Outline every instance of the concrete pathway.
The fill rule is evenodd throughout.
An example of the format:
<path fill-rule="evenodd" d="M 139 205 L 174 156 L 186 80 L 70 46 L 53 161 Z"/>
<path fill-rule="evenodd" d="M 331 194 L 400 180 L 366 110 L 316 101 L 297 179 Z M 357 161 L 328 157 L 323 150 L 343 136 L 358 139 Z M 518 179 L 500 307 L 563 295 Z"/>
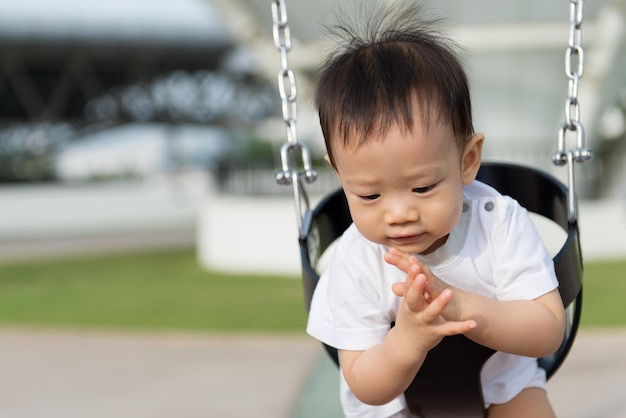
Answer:
<path fill-rule="evenodd" d="M 176 335 L 30 331 L 5 329 L 0 332 L 0 418 L 235 418 L 260 417 L 277 418 L 291 416 L 307 378 L 318 357 L 320 347 L 308 338 Z"/>
<path fill-rule="evenodd" d="M 0 328 L 0 417 L 13 418 L 201 418 L 332 418 L 341 416 L 337 395 L 337 372 L 316 342 L 305 336 L 222 336 L 178 334 L 151 334 L 25 330 Z M 626 418 L 626 355 L 626 330 L 611 331 L 582 331 L 565 363 L 549 384 L 552 400 L 560 418 Z"/>
<path fill-rule="evenodd" d="M 562 366 L 548 383 L 551 398 L 559 417 L 568 418 L 626 418 L 626 330 L 586 330 L 580 332 L 568 357 Z"/>

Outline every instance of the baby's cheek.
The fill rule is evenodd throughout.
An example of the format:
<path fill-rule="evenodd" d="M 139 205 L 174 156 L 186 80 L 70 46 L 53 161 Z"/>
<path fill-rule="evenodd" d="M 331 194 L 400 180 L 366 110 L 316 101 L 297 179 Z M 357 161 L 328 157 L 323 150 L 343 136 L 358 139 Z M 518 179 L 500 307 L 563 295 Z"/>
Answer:
<path fill-rule="evenodd" d="M 378 220 L 373 216 L 363 216 L 361 213 L 361 216 L 353 216 L 353 221 L 355 225 L 361 234 L 368 240 L 376 243 L 385 245 L 386 244 L 385 240 L 386 236 L 384 230 L 382 222 Z"/>

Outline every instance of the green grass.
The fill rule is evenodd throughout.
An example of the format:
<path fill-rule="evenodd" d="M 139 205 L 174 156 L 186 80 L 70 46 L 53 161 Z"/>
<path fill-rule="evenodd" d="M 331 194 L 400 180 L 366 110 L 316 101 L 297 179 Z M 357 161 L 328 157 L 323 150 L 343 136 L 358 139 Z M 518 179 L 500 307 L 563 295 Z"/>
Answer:
<path fill-rule="evenodd" d="M 595 262 L 585 263 L 583 283 L 583 304 L 581 326 L 586 327 L 621 327 L 626 326 L 626 259 L 617 261 Z"/>
<path fill-rule="evenodd" d="M 21 326 L 129 329 L 191 330 L 211 332 L 278 332 L 303 333 L 306 320 L 300 279 L 291 277 L 250 275 L 236 275 L 205 271 L 198 266 L 193 250 L 159 252 L 31 262 L 0 265 L 0 324 Z M 621 261 L 586 263 L 585 270 L 582 327 L 626 326 L 626 260 Z"/>
<path fill-rule="evenodd" d="M 176 251 L 33 262 L 0 266 L 0 324 L 74 327 L 190 330 L 228 332 L 303 332 L 306 318 L 300 281 L 293 278 L 273 276 L 235 275 L 204 271 L 198 265 L 192 250 Z"/>

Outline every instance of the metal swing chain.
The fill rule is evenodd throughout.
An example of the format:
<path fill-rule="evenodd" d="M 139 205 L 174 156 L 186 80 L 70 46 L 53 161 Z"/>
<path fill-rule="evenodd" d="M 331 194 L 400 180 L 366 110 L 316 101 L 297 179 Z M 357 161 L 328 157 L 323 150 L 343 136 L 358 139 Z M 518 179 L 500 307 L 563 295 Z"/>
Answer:
<path fill-rule="evenodd" d="M 582 163 L 592 159 L 592 151 L 585 144 L 585 133 L 583 125 L 580 120 L 580 104 L 578 99 L 579 83 L 584 71 L 584 52 L 582 46 L 583 0 L 570 0 L 570 25 L 568 45 L 565 54 L 565 72 L 569 80 L 568 85 L 568 95 L 565 105 L 565 119 L 559 128 L 557 140 L 557 149 L 552 158 L 553 163 L 559 166 L 568 165 L 568 181 L 569 185 L 568 202 L 568 221 L 577 222 L 577 208 L 575 194 L 574 169 L 574 162 Z M 576 138 L 576 149 L 566 149 L 566 140 L 568 133 Z"/>
<path fill-rule="evenodd" d="M 315 181 L 317 174 L 311 166 L 311 160 L 308 148 L 304 143 L 298 141 L 296 128 L 297 116 L 297 89 L 295 73 L 289 66 L 288 54 L 292 46 L 292 40 L 288 20 L 285 0 L 272 0 L 271 9 L 273 21 L 273 34 L 274 44 L 281 57 L 281 68 L 278 73 L 278 85 L 282 106 L 283 120 L 286 126 L 287 140 L 280 150 L 282 170 L 277 172 L 275 177 L 278 184 L 293 186 L 298 226 L 298 230 L 302 233 L 302 221 L 309 208 L 309 200 L 301 180 L 311 183 Z M 570 26 L 568 44 L 565 55 L 565 72 L 568 78 L 568 95 L 565 105 L 565 119 L 558 130 L 557 148 L 552 158 L 553 163 L 559 166 L 568 165 L 569 200 L 568 204 L 569 222 L 577 222 L 577 211 L 575 195 L 574 162 L 582 163 L 591 160 L 593 151 L 585 146 L 585 131 L 580 119 L 580 104 L 578 98 L 579 82 L 584 72 L 584 51 L 582 45 L 583 0 L 570 0 Z M 566 149 L 566 140 L 569 133 L 576 137 L 576 149 Z M 297 160 L 298 154 L 302 168 L 293 167 L 292 160 Z"/>
<path fill-rule="evenodd" d="M 275 178 L 279 185 L 292 185 L 299 232 L 302 234 L 302 221 L 310 206 L 308 196 L 303 186 L 303 180 L 310 184 L 317 179 L 317 173 L 311 166 L 311 157 L 307 146 L 303 143 L 298 141 L 296 125 L 297 121 L 297 89 L 295 72 L 289 67 L 288 54 L 292 46 L 292 40 L 288 20 L 285 0 L 272 0 L 271 9 L 273 24 L 273 38 L 276 49 L 280 52 L 281 68 L 278 73 L 278 87 L 282 105 L 282 114 L 286 127 L 287 140 L 281 148 L 281 170 L 277 171 Z"/>

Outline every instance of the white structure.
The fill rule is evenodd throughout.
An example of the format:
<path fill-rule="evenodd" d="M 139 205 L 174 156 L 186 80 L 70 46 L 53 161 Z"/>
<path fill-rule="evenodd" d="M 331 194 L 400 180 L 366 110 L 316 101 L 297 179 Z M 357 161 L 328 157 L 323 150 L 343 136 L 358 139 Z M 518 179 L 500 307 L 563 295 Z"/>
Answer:
<path fill-rule="evenodd" d="M 214 195 L 203 181 L 189 183 L 175 178 L 146 184 L 122 185 L 99 188 L 0 188 L 0 254 L 8 254 L 7 247 L 43 240 L 53 245 L 68 237 L 141 234 L 147 231 L 195 235 L 200 263 L 209 268 L 238 271 L 299 274 L 300 266 L 292 198 L 227 197 Z M 473 87 L 476 127 L 487 134 L 487 157 L 503 160 L 515 160 L 551 170 L 550 155 L 554 148 L 557 128 L 562 120 L 567 83 L 563 68 L 563 55 L 567 45 L 569 1 L 430 0 L 423 3 L 448 18 L 460 43 L 468 49 L 465 60 Z M 50 37 L 59 40 L 100 39 L 109 42 L 138 42 L 150 37 L 154 42 L 205 43 L 215 39 L 234 39 L 257 59 L 254 65 L 270 79 L 275 80 L 280 58 L 271 41 L 270 1 L 262 0 L 113 0 L 93 2 L 77 0 L 0 0 L 0 36 Z M 603 128 L 617 137 L 626 125 L 614 112 L 626 85 L 625 0 L 596 0 L 586 3 L 584 34 L 586 65 L 580 93 L 583 116 L 591 147 Z M 320 37 L 321 23 L 340 0 L 287 0 L 291 29 L 296 41 L 290 57 L 298 75 L 301 110 L 299 124 L 301 137 L 321 143 L 314 114 L 306 105 L 311 84 L 303 75 L 317 67 L 326 47 Z M 619 172 L 606 175 L 611 199 L 601 202 L 580 202 L 581 241 L 585 259 L 626 257 L 626 210 L 623 198 L 626 161 Z M 95 143 L 69 152 L 59 160 L 59 172 L 68 178 L 108 172 L 121 164 L 148 173 L 160 164 L 164 139 L 142 139 L 137 132 L 126 132 L 134 139 L 102 149 Z M 102 158 L 86 157 L 90 145 Z M 280 122 L 274 132 L 279 139 L 284 134 Z M 111 157 L 115 151 L 124 156 L 120 161 Z M 68 245 L 65 251 L 70 252 L 80 248 Z M 592 167 L 590 176 L 599 173 Z M 587 174 L 578 178 L 582 184 Z"/>
<path fill-rule="evenodd" d="M 564 71 L 563 55 L 567 47 L 569 10 L 569 2 L 515 1 L 481 0 L 477 1 L 442 0 L 425 2 L 426 6 L 449 20 L 456 38 L 466 49 L 465 61 L 473 91 L 476 129 L 487 133 L 486 158 L 502 161 L 515 161 L 551 171 L 563 180 L 566 176 L 565 169 L 553 168 L 550 157 L 555 148 L 557 128 L 563 120 L 568 81 Z M 263 201 L 239 198 L 210 198 L 200 210 L 198 245 L 199 259 L 207 267 L 253 271 L 262 271 L 264 266 L 271 271 L 299 271 L 299 257 L 292 201 Z M 588 144 L 598 148 L 602 130 L 622 130 L 615 135 L 624 135 L 624 122 L 618 118 L 607 119 L 604 115 L 612 114 L 626 93 L 626 0 L 600 0 L 586 3 L 584 24 L 585 70 L 579 95 Z M 614 183 L 607 190 L 611 198 L 601 202 L 581 202 L 580 215 L 582 248 L 586 259 L 626 257 L 626 214 L 624 176 L 619 173 L 608 177 L 602 184 Z M 218 0 L 214 2 L 228 19 L 233 34 L 238 41 L 256 52 L 260 68 L 273 78 L 279 66 L 278 54 L 273 48 L 270 29 L 269 3 L 262 0 Z M 321 24 L 337 4 L 332 0 L 309 2 L 302 0 L 288 0 L 287 4 L 291 33 L 297 39 L 289 57 L 298 74 L 316 68 L 326 46 L 320 37 Z M 579 189 L 589 188 L 600 173 L 599 163 L 595 162 L 578 177 Z M 300 102 L 306 105 L 311 83 L 299 77 L 304 98 Z"/>
<path fill-rule="evenodd" d="M 229 40 L 228 33 L 220 15 L 211 2 L 199 0 L 117 0 L 95 1 L 67 0 L 0 0 L 0 38 L 21 40 L 19 39 L 40 40 L 46 43 L 105 43 L 114 45 L 119 43 L 166 44 L 200 43 L 204 45 L 212 42 L 221 43 Z"/>
<path fill-rule="evenodd" d="M 56 172 L 59 179 L 65 181 L 77 181 L 101 178 L 138 177 L 144 178 L 174 171 L 179 167 L 186 169 L 207 170 L 212 162 L 232 147 L 232 139 L 226 131 L 218 128 L 193 125 L 170 126 L 155 124 L 132 124 L 109 129 L 79 140 L 73 145 L 62 150 L 56 158 Z"/>

